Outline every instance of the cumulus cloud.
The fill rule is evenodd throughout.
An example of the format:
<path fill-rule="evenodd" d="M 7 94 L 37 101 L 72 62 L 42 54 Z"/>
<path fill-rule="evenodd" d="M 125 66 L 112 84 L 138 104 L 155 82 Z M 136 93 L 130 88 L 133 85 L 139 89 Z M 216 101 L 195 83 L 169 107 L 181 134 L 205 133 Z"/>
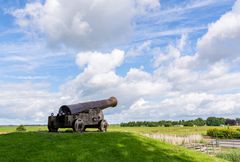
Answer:
<path fill-rule="evenodd" d="M 87 65 L 87 68 L 85 70 L 85 71 L 93 73 L 107 72 L 112 70 L 119 66 L 123 63 L 124 55 L 124 51 L 123 51 L 116 49 L 111 52 L 112 53 L 104 54 L 103 54 L 99 52 L 84 52 L 78 53 L 76 60 L 78 66 L 82 67 L 86 65 Z"/>
<path fill-rule="evenodd" d="M 224 60 L 216 62 L 204 67 L 198 68 L 200 67 L 196 64 L 199 61 L 197 55 L 185 55 L 181 53 L 177 43 L 174 45 L 170 45 L 164 53 L 160 52 L 159 54 L 155 55 L 153 60 L 153 64 L 156 68 L 154 72 L 154 76 L 164 78 L 172 84 L 172 91 L 189 92 L 196 92 L 219 93 L 226 93 L 226 92 L 230 93 L 235 88 L 240 86 L 240 85 L 237 81 L 240 76 L 239 71 L 232 71 L 232 65 Z"/>
<path fill-rule="evenodd" d="M 158 67 L 162 65 L 167 64 L 173 60 L 174 60 L 180 57 L 181 54 L 179 49 L 172 45 L 169 45 L 167 48 L 166 53 L 160 51 L 154 55 L 154 60 L 153 65 L 154 67 Z"/>
<path fill-rule="evenodd" d="M 17 121 L 21 123 L 28 123 L 26 124 L 32 123 L 36 124 L 45 122 L 46 124 L 47 117 L 51 112 L 55 112 L 61 103 L 61 100 L 59 100 L 59 93 L 50 93 L 47 86 L 43 84 L 21 83 L 9 83 L 7 84 L 5 83 L 0 85 L 0 108 L 1 106 L 0 113 L 0 124 L 18 124 Z"/>
<path fill-rule="evenodd" d="M 239 106 L 238 102 L 239 98 L 239 93 L 235 92 L 233 94 L 232 90 L 240 85 L 237 81 L 240 75 L 238 72 L 230 72 L 228 63 L 222 62 L 218 62 L 210 66 L 202 72 L 195 69 L 190 68 L 195 56 L 183 56 L 179 50 L 178 43 L 167 48 L 167 54 L 171 60 L 164 64 L 159 64 L 153 73 L 148 72 L 138 68 L 130 68 L 126 74 L 121 76 L 116 73 L 116 68 L 122 65 L 125 57 L 125 52 L 120 50 L 114 50 L 109 53 L 92 52 L 80 53 L 77 57 L 77 63 L 83 71 L 74 79 L 62 86 L 62 91 L 66 91 L 65 95 L 70 95 L 66 98 L 70 99 L 75 98 L 77 102 L 80 99 L 97 99 L 100 97 L 108 97 L 114 94 L 119 100 L 120 105 L 118 110 L 106 110 L 108 119 L 112 122 L 117 122 L 135 120 L 149 120 L 172 119 L 176 119 L 200 117 L 205 117 L 213 115 L 220 116 L 229 116 L 239 114 L 238 111 Z M 108 65 L 108 61 L 115 57 L 113 62 Z M 101 68 L 104 64 L 106 67 Z"/>
<path fill-rule="evenodd" d="M 62 0 L 47 0 L 43 5 L 39 2 L 29 3 L 22 9 L 18 9 L 12 12 L 12 15 L 16 17 L 16 21 L 19 26 L 34 32 L 40 32 L 48 37 L 50 44 L 55 45 L 63 44 L 69 47 L 84 49 L 90 49 L 97 48 L 101 46 L 105 46 L 111 43 L 126 40 L 132 31 L 132 19 L 137 15 L 147 13 L 146 11 L 153 10 L 159 7 L 159 0 L 153 0 L 149 1 L 143 0 L 124 0 L 118 1 L 100 0 L 90 0 L 86 1 L 76 0 L 69 2 Z"/>
<path fill-rule="evenodd" d="M 232 10 L 221 16 L 221 18 L 215 22 L 209 25 L 208 30 L 208 32 L 200 39 L 199 40 L 197 44 L 197 48 L 199 60 L 204 60 L 202 61 L 213 63 L 211 62 L 216 62 L 222 60 L 233 60 L 239 57 L 240 55 L 240 45 L 239 47 L 240 41 L 240 1 L 238 0 L 237 0 L 234 5 L 232 9 Z"/>
<path fill-rule="evenodd" d="M 128 104 L 133 100 L 141 96 L 145 96 L 153 94 L 157 94 L 166 90 L 170 88 L 170 85 L 160 78 L 154 78 L 148 73 L 140 69 L 132 68 L 129 70 L 125 76 L 121 76 L 116 73 L 116 68 L 122 64 L 124 59 L 125 55 L 124 51 L 118 50 L 114 50 L 110 53 L 89 52 L 83 53 L 79 53 L 76 59 L 79 66 L 83 68 L 82 72 L 74 79 L 63 85 L 61 88 L 69 98 L 75 98 L 77 101 L 80 98 L 99 98 L 99 96 L 108 97 L 114 94 L 120 100 L 123 105 Z"/>
<path fill-rule="evenodd" d="M 130 109 L 124 110 L 120 113 L 118 113 L 107 115 L 107 118 L 112 121 L 118 122 L 127 121 L 131 121 L 135 120 L 140 121 L 146 120 L 150 121 L 155 120 L 168 120 L 170 119 L 175 120 L 190 119 L 200 117 L 216 116 L 235 117 L 236 114 L 239 114 L 238 111 L 240 105 L 238 101 L 240 98 L 240 94 L 218 95 L 203 93 L 188 93 L 186 94 L 176 94 L 166 99 L 160 100 L 156 97 L 157 100 L 147 100 L 143 98 L 140 98 L 131 104 Z"/>

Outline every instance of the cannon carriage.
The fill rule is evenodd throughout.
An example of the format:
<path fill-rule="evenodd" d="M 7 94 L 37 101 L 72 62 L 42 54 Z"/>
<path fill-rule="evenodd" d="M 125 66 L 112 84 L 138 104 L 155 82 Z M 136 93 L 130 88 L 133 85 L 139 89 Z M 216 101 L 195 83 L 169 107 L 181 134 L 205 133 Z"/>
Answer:
<path fill-rule="evenodd" d="M 72 128 L 73 130 L 74 131 L 79 132 L 83 132 L 87 128 L 97 128 L 101 131 L 107 131 L 108 124 L 104 117 L 102 110 L 109 107 L 115 107 L 117 104 L 117 100 L 115 97 L 111 97 L 108 99 L 98 101 L 94 101 L 76 104 L 70 105 L 64 105 L 59 108 L 59 112 L 55 117 L 52 113 L 48 118 L 48 128 L 49 132 L 57 132 L 59 128 Z"/>

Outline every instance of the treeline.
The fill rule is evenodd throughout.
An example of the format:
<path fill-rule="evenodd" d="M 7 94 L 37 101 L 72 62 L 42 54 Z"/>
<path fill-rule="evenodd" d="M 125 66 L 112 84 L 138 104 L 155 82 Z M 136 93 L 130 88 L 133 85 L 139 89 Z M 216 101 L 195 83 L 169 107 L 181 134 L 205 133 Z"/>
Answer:
<path fill-rule="evenodd" d="M 155 122 L 151 121 L 133 121 L 125 123 L 120 123 L 120 126 L 123 127 L 139 127 L 143 126 L 150 127 L 156 127 L 163 126 L 167 127 L 174 126 L 206 126 L 204 125 L 210 126 L 214 126 L 229 125 L 233 126 L 234 125 L 240 125 L 240 118 L 233 119 L 214 117 L 209 117 L 205 120 L 201 118 L 198 118 L 194 120 L 181 120 L 177 121 L 163 120 Z"/>

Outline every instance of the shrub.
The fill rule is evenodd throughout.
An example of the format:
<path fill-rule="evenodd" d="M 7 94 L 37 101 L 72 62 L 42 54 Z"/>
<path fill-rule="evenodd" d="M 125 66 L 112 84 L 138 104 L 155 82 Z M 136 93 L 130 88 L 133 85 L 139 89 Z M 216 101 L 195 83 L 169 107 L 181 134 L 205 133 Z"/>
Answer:
<path fill-rule="evenodd" d="M 216 129 L 210 129 L 207 131 L 207 135 L 213 137 L 220 138 L 231 139 L 236 138 L 240 138 L 240 131 L 233 129 L 218 129 L 214 128 Z"/>
<path fill-rule="evenodd" d="M 18 126 L 16 129 L 16 131 L 21 132 L 25 132 L 26 130 L 26 128 L 22 125 Z"/>
<path fill-rule="evenodd" d="M 173 125 L 170 123 L 165 123 L 164 125 L 165 127 L 169 127 Z"/>

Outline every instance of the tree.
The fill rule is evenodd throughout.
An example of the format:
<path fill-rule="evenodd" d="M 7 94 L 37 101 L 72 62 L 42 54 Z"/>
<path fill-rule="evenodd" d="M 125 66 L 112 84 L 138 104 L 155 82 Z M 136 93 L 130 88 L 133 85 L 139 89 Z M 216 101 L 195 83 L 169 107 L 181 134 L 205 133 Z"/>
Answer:
<path fill-rule="evenodd" d="M 195 123 L 191 120 L 186 121 L 184 122 L 184 126 L 193 126 L 194 124 Z"/>
<path fill-rule="evenodd" d="M 201 118 L 198 118 L 193 121 L 194 123 L 194 125 L 200 126 L 204 126 L 206 123 L 206 121 Z"/>
<path fill-rule="evenodd" d="M 228 125 L 236 125 L 236 123 L 237 123 L 235 119 L 226 119 L 225 124 Z"/>
<path fill-rule="evenodd" d="M 225 123 L 225 119 L 223 118 L 212 117 L 208 117 L 206 121 L 206 124 L 209 126 L 218 126 L 226 124 Z"/>
<path fill-rule="evenodd" d="M 236 121 L 239 126 L 240 124 L 240 118 L 236 118 Z"/>

